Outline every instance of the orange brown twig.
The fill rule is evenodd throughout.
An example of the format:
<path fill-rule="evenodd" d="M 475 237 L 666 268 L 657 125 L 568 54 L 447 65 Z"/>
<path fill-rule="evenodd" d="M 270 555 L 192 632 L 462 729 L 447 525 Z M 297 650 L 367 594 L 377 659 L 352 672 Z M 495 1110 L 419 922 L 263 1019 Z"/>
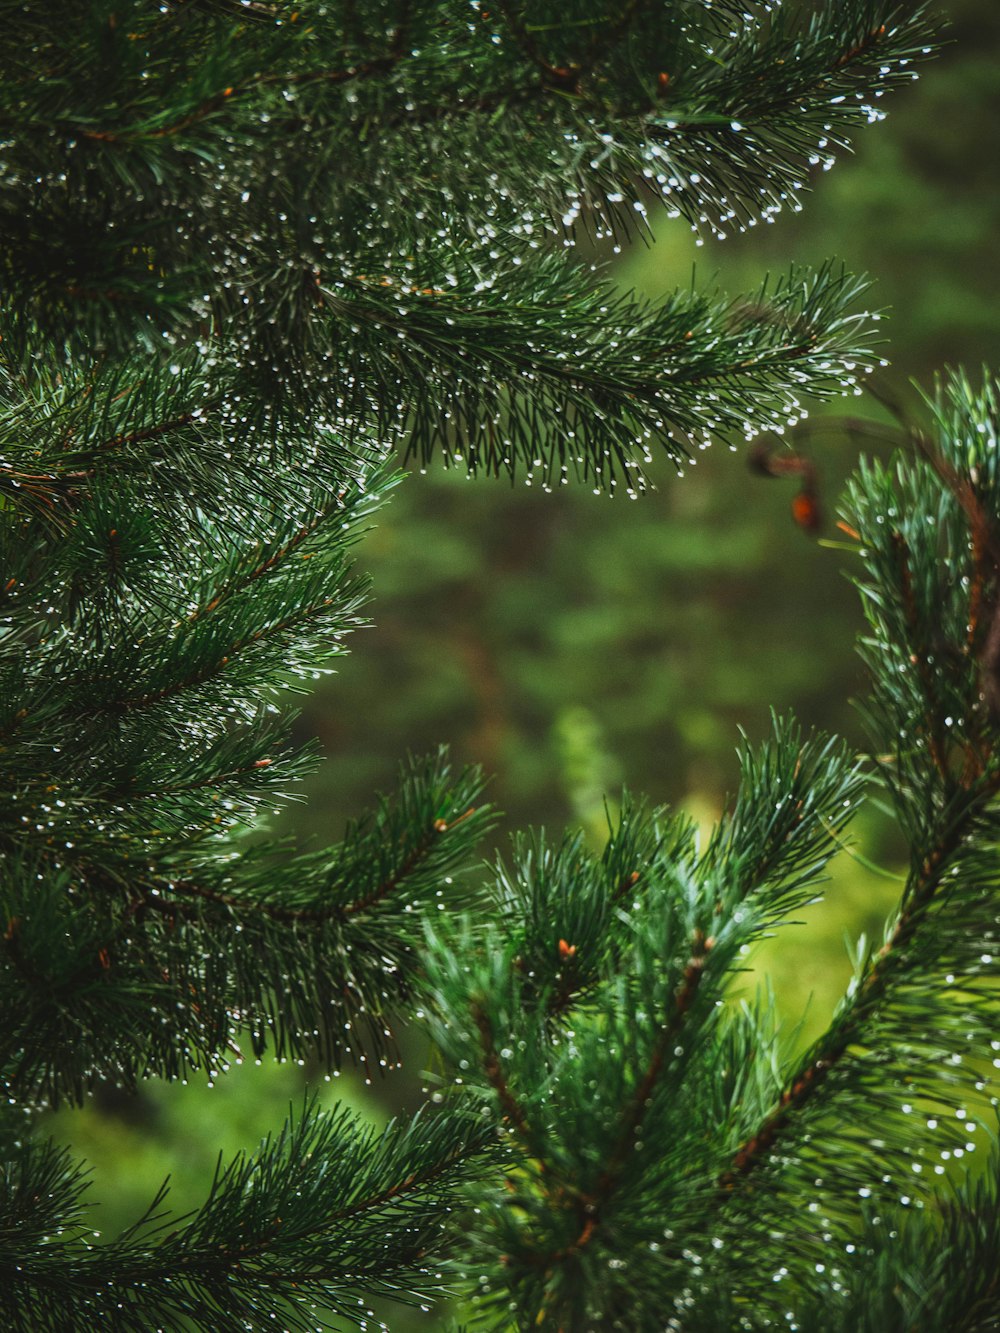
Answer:
<path fill-rule="evenodd" d="M 496 1048 L 492 1024 L 488 1015 L 480 1003 L 474 1002 L 472 1006 L 472 1015 L 478 1029 L 483 1050 L 483 1068 L 490 1085 L 496 1094 L 506 1118 L 530 1149 L 533 1137 L 527 1117 L 505 1079 Z"/>
<path fill-rule="evenodd" d="M 851 49 L 841 55 L 835 63 L 835 68 L 841 68 L 851 63 L 859 57 L 866 54 L 870 48 L 876 44 L 886 33 L 886 25 L 882 24 L 868 33 L 865 38 Z"/>
<path fill-rule="evenodd" d="M 631 1097 L 624 1115 L 617 1143 L 597 1182 L 592 1202 L 597 1206 L 613 1192 L 622 1169 L 632 1151 L 666 1057 L 698 993 L 706 963 L 715 941 L 700 930 L 696 930 L 692 942 L 691 953 L 675 995 L 672 1011 L 654 1046 L 644 1075 Z"/>
<path fill-rule="evenodd" d="M 580 1230 L 574 1239 L 565 1246 L 542 1255 L 522 1256 L 533 1266 L 548 1270 L 576 1254 L 590 1243 L 600 1223 L 600 1211 L 617 1187 L 622 1171 L 632 1152 L 668 1053 L 698 993 L 707 959 L 715 943 L 714 938 L 697 929 L 693 936 L 691 953 L 675 995 L 671 1012 L 654 1045 L 644 1073 L 624 1109 L 617 1141 L 592 1191 L 588 1193 L 577 1192 L 574 1200 L 580 1223 Z"/>
<path fill-rule="evenodd" d="M 504 0 L 496 0 L 496 5 L 520 50 L 541 71 L 544 84 L 549 87 L 572 93 L 577 93 L 580 73 L 580 68 L 576 64 L 555 65 L 545 58 L 529 30 L 520 18 Z"/>
<path fill-rule="evenodd" d="M 947 762 L 946 748 L 939 717 L 933 707 L 934 684 L 924 650 L 918 610 L 912 584 L 909 547 L 902 533 L 895 529 L 890 536 L 897 555 L 899 570 L 900 596 L 909 632 L 911 664 L 916 667 L 922 687 L 925 704 L 925 732 L 929 753 L 943 781 L 947 784 L 951 777 Z"/>
<path fill-rule="evenodd" d="M 920 864 L 919 875 L 891 937 L 881 948 L 856 993 L 853 1017 L 831 1036 L 827 1045 L 813 1048 L 782 1094 L 775 1108 L 756 1132 L 743 1142 L 733 1155 L 729 1167 L 718 1177 L 717 1186 L 722 1196 L 732 1193 L 740 1181 L 761 1166 L 791 1121 L 795 1112 L 806 1104 L 854 1043 L 860 1040 L 864 1018 L 884 996 L 888 985 L 891 961 L 898 956 L 916 930 L 922 916 L 932 903 L 952 856 L 962 842 L 960 827 L 954 825 Z M 1000 781 L 1000 776 L 991 783 L 990 790 L 995 791 Z"/>
<path fill-rule="evenodd" d="M 817 468 L 811 459 L 799 453 L 791 452 L 776 453 L 763 440 L 753 447 L 748 456 L 748 467 L 759 475 L 775 478 L 790 476 L 801 478 L 800 491 L 793 499 L 791 507 L 793 519 L 800 528 L 811 534 L 819 531 L 823 525 L 822 510 L 819 495 L 819 481 Z"/>

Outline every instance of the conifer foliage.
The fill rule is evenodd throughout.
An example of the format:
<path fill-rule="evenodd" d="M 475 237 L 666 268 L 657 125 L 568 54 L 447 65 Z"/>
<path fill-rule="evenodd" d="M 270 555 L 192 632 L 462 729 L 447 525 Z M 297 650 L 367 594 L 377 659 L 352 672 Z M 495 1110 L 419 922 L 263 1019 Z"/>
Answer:
<path fill-rule="evenodd" d="M 891 465 L 861 468 L 845 516 L 867 615 L 874 761 L 777 718 L 771 743 L 743 750 L 740 791 L 704 847 L 685 818 L 628 801 L 600 856 L 574 837 L 525 836 L 488 875 L 471 873 L 476 847 L 493 820 L 477 771 L 455 771 L 444 754 L 406 763 L 397 789 L 328 848 L 281 845 L 247 833 L 314 759 L 290 747 L 278 695 L 330 668 L 367 597 L 349 550 L 409 457 L 553 486 L 574 479 L 636 497 L 654 460 L 799 421 L 805 399 L 849 391 L 874 362 L 861 282 L 831 267 L 795 272 L 736 300 L 686 290 L 657 305 L 619 294 L 574 253 L 578 236 L 612 244 L 642 229 L 651 206 L 723 235 L 797 207 L 810 166 L 829 163 L 933 39 L 922 5 L 885 1 L 371 0 L 295 5 L 255 0 L 101 1 L 3 7 L 0 393 L 0 783 L 0 1074 L 3 1078 L 0 1323 L 18 1331 L 364 1326 L 369 1298 L 431 1299 L 457 1291 L 468 1317 L 492 1329 L 994 1328 L 997 1170 L 966 1186 L 944 1183 L 942 1163 L 988 1137 L 973 1119 L 994 953 L 1000 561 L 997 386 L 953 376 Z M 384 1064 L 402 1021 L 428 1025 L 448 1071 L 432 1105 L 378 1133 L 309 1103 L 255 1153 L 220 1166 L 196 1214 L 171 1218 L 161 1195 L 126 1234 L 95 1245 L 86 1224 L 84 1170 L 32 1130 L 38 1112 L 106 1084 L 219 1073 L 244 1053 Z M 856 979 L 828 1031 L 802 1058 L 788 1057 L 768 999 L 732 1003 L 745 953 L 811 898 L 866 788 L 887 791 L 911 846 L 911 874 L 884 943 L 859 952 Z"/>

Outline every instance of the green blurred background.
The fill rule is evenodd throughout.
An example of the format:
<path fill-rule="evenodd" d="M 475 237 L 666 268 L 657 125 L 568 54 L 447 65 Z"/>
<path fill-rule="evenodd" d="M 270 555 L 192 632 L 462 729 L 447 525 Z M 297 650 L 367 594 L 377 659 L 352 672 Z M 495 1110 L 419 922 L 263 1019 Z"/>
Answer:
<path fill-rule="evenodd" d="M 866 688 L 853 649 L 861 614 L 844 568 L 851 556 L 832 545 L 837 497 L 865 442 L 849 430 L 830 428 L 802 445 L 818 469 L 825 524 L 818 540 L 797 528 L 789 511 L 796 484 L 753 475 L 742 456 L 718 445 L 677 478 L 665 458 L 655 465 L 656 492 L 634 503 L 564 487 L 557 495 L 438 470 L 402 484 L 358 550 L 358 563 L 374 576 L 373 627 L 355 636 L 352 657 L 308 699 L 294 730 L 299 741 L 319 737 L 327 759 L 307 785 L 308 803 L 291 805 L 275 823 L 329 841 L 382 790 L 392 786 L 399 757 L 448 742 L 457 761 L 479 762 L 494 775 L 492 798 L 509 816 L 498 840 L 525 825 L 582 823 L 596 844 L 605 825 L 604 797 L 625 785 L 659 802 L 681 803 L 708 823 L 735 784 L 738 729 L 761 736 L 771 707 L 864 744 L 852 700 Z M 888 121 L 861 134 L 855 155 L 816 177 L 804 210 L 724 242 L 697 246 L 683 224 L 654 217 L 655 246 L 637 245 L 613 261 L 614 281 L 654 296 L 697 281 L 733 293 L 754 291 L 765 273 L 835 257 L 876 279 L 872 303 L 885 311 L 886 387 L 913 403 L 913 377 L 926 385 L 945 364 L 1000 367 L 1000 262 L 1000 7 L 995 0 L 949 0 L 950 42 L 914 85 L 887 103 Z M 152 1086 L 130 1100 L 108 1089 L 80 1111 L 59 1113 L 52 1128 L 94 1164 L 95 1227 L 110 1235 L 141 1212 L 165 1174 L 173 1175 L 175 1206 L 192 1207 L 203 1197 L 217 1152 L 247 1147 L 279 1123 L 311 1074 L 329 1100 L 344 1096 L 376 1119 L 419 1100 L 419 1048 L 409 1070 L 368 1089 L 344 1076 L 328 1090 L 314 1071 L 270 1065 L 236 1069 L 213 1089 Z M 903 848 L 886 818 L 872 808 L 855 827 L 856 854 L 840 856 L 825 902 L 762 954 L 748 988 L 768 974 L 791 1027 L 804 1017 L 801 1041 L 821 1027 L 850 973 L 846 940 L 879 932 L 897 894 Z M 873 402 L 855 398 L 828 409 L 826 416 L 878 415 Z M 429 1325 L 396 1312 L 386 1317 L 393 1331 Z"/>

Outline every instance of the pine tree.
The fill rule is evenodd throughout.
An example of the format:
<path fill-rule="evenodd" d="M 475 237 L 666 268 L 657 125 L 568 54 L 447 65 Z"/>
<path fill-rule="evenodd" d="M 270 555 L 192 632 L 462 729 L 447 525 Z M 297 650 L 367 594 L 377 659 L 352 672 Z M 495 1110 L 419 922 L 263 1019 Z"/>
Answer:
<path fill-rule="evenodd" d="M 710 440 L 749 437 L 802 420 L 803 401 L 852 389 L 875 362 L 862 283 L 828 266 L 731 301 L 687 290 L 656 306 L 617 293 L 576 251 L 641 233 L 652 204 L 721 235 L 798 206 L 809 164 L 830 160 L 934 37 L 922 6 L 878 0 L 535 4 L 386 0 L 306 6 L 218 0 L 7 6 L 3 15 L 2 354 L 2 986 L 3 1326 L 23 1330 L 315 1327 L 317 1305 L 343 1326 L 366 1323 L 369 1298 L 462 1296 L 470 1317 L 493 1329 L 996 1328 L 997 1162 L 964 1183 L 944 1167 L 990 1136 L 975 1120 L 990 1062 L 1000 687 L 998 386 L 951 376 L 928 406 L 928 424 L 901 423 L 897 460 L 859 469 L 843 519 L 869 623 L 871 760 L 777 718 L 769 744 L 743 747 L 739 792 L 706 845 L 685 818 L 628 799 L 599 856 L 577 836 L 526 835 L 482 881 L 473 853 L 494 819 L 478 771 L 455 772 L 444 754 L 406 763 L 398 789 L 329 848 L 300 848 L 259 836 L 258 820 L 315 758 L 290 748 L 278 695 L 329 669 L 366 600 L 349 551 L 407 459 L 638 496 L 658 450 L 678 464 Z M 106 1085 L 220 1072 L 246 1052 L 372 1065 L 392 1059 L 394 1025 L 422 1022 L 445 1062 L 431 1105 L 379 1132 L 308 1104 L 254 1154 L 221 1165 L 197 1214 L 171 1218 L 161 1195 L 126 1234 L 96 1246 L 87 1237 L 84 1169 L 32 1130 L 39 1111 Z M 770 998 L 732 1002 L 746 952 L 811 899 L 865 791 L 888 795 L 910 847 L 910 874 L 883 943 L 858 949 L 857 977 L 828 1030 L 803 1057 L 790 1056 Z"/>

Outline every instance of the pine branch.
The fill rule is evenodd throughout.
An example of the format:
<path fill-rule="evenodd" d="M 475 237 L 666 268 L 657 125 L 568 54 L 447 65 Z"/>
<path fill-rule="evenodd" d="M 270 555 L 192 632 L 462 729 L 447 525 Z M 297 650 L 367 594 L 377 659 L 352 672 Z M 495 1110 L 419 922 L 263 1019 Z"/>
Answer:
<path fill-rule="evenodd" d="M 9 859 L 0 889 L 0 917 L 8 936 L 0 944 L 0 994 L 9 1020 L 0 1039 L 0 1061 L 9 1095 L 21 1100 L 77 1098 L 98 1079 L 131 1085 L 151 1072 L 177 1078 L 194 1069 L 218 1070 L 242 1041 L 258 1056 L 270 1048 L 281 1057 L 317 1054 L 331 1068 L 352 1057 L 367 1071 L 392 1050 L 391 1021 L 418 986 L 422 918 L 444 900 L 456 911 L 469 904 L 475 891 L 461 881 L 474 848 L 493 820 L 490 808 L 481 804 L 482 777 L 472 770 L 453 775 L 443 754 L 405 770 L 396 800 L 384 799 L 370 819 L 349 828 L 342 846 L 316 852 L 234 849 L 215 837 L 160 849 L 145 845 L 145 864 L 124 849 L 81 847 Z"/>
<path fill-rule="evenodd" d="M 595 1213 L 599 1212 L 602 1203 L 612 1195 L 629 1158 L 634 1151 L 646 1112 L 651 1102 L 668 1053 L 673 1048 L 688 1013 L 696 999 L 708 957 L 715 944 L 715 940 L 696 931 L 692 942 L 691 953 L 674 996 L 672 1011 L 653 1047 L 644 1074 L 622 1116 L 621 1134 L 597 1182 L 594 1196 L 590 1203 Z"/>
<path fill-rule="evenodd" d="M 17 1333 L 95 1326 L 126 1333 L 182 1321 L 191 1328 L 232 1330 L 269 1327 L 278 1308 L 289 1329 L 312 1328 L 317 1302 L 346 1324 L 366 1326 L 366 1302 L 373 1294 L 405 1301 L 426 1300 L 446 1291 L 440 1265 L 448 1244 L 445 1222 L 459 1200 L 459 1187 L 486 1174 L 492 1157 L 490 1129 L 457 1109 L 392 1123 L 379 1134 L 358 1125 L 345 1110 L 322 1113 L 309 1105 L 254 1156 L 240 1156 L 217 1171 L 205 1204 L 188 1218 L 172 1219 L 162 1211 L 165 1186 L 144 1218 L 117 1239 L 95 1246 L 85 1239 L 79 1217 L 82 1174 L 48 1149 L 22 1151 L 6 1169 L 1 1229 L 9 1236 L 0 1301 L 6 1327 Z"/>
<path fill-rule="evenodd" d="M 663 1321 L 663 1305 L 635 1275 L 644 1249 L 653 1268 L 667 1261 L 647 1246 L 651 1218 L 682 1200 L 692 1226 L 709 1201 L 700 1162 L 717 1159 L 718 1120 L 741 1089 L 730 1069 L 755 1069 L 749 1052 L 731 1061 L 720 1052 L 724 1032 L 722 998 L 742 950 L 812 894 L 858 794 L 858 769 L 839 748 L 821 740 L 802 741 L 792 726 L 778 722 L 771 745 L 743 753 L 744 789 L 723 829 L 699 857 L 688 822 L 626 807 L 603 858 L 587 857 L 575 839 L 552 851 L 540 840 L 522 843 L 515 872 L 500 867 L 501 926 L 466 924 L 431 932 L 428 977 L 434 1035 L 468 1087 L 476 1070 L 482 1096 L 499 1107 L 515 1156 L 508 1176 L 509 1206 L 489 1215 L 471 1239 L 480 1267 L 485 1253 L 494 1257 L 483 1302 L 491 1312 L 514 1300 L 519 1324 L 542 1318 L 581 1328 L 615 1317 L 645 1329 Z M 627 1252 L 629 1278 L 609 1277 L 609 1261 Z M 791 790 L 810 793 L 810 802 L 774 798 Z M 747 1102 L 755 1105 L 773 1086 L 762 1078 L 759 1093 Z"/>
<path fill-rule="evenodd" d="M 931 1333 L 944 1329 L 959 1333 L 985 1332 L 995 1325 L 1000 1299 L 994 1260 L 998 1244 L 1000 1163 L 994 1146 L 981 1177 L 949 1187 L 934 1209 L 892 1209 L 888 1215 L 868 1215 L 859 1241 L 842 1267 L 843 1298 L 835 1312 L 825 1303 L 812 1305 L 803 1311 L 802 1318 L 821 1325 L 825 1320 L 832 1333 L 878 1333 L 893 1326 Z"/>
<path fill-rule="evenodd" d="M 242 401 L 261 418 L 298 426 L 329 412 L 322 361 L 325 339 L 311 330 L 322 309 L 316 275 L 398 268 L 398 256 L 437 253 L 445 270 L 452 268 L 471 237 L 513 244 L 523 261 L 539 243 L 551 250 L 581 211 L 619 234 L 633 229 L 651 192 L 692 219 L 767 214 L 794 195 L 816 140 L 835 145 L 872 108 L 859 91 L 874 95 L 904 78 L 930 33 L 926 18 L 867 0 L 825 4 L 810 23 L 709 11 L 688 13 L 680 36 L 674 9 L 626 4 L 601 17 L 580 2 L 563 9 L 550 32 L 535 34 L 511 5 L 506 23 L 494 12 L 470 29 L 462 6 L 429 2 L 400 9 L 393 25 L 362 24 L 350 41 L 335 16 L 291 13 L 274 25 L 169 10 L 132 28 L 128 15 L 109 8 L 67 52 L 58 33 L 41 35 L 29 20 L 27 39 L 15 44 L 29 63 L 6 112 L 44 186 L 32 214 L 9 218 L 7 256 L 13 304 L 7 345 L 17 349 L 49 332 L 59 345 L 125 347 L 142 335 L 153 346 L 164 328 L 176 342 L 203 338 L 209 325 L 244 354 Z M 366 224 L 332 233 L 324 218 L 352 219 L 368 198 L 380 198 L 387 231 L 376 258 L 360 262 L 372 241 Z M 459 196 L 471 205 L 464 237 L 412 238 L 413 215 L 450 215 Z M 97 70 L 111 43 L 121 88 L 110 122 Z M 279 153 L 287 168 L 288 190 L 257 189 L 262 170 Z M 92 75 L 51 88 L 52 72 L 75 67 Z M 573 56 L 532 58 L 543 36 L 545 52 L 564 46 Z M 86 193 L 52 183 L 86 179 Z M 84 230 L 96 239 L 85 253 L 77 239 Z M 669 68 L 669 115 L 660 95 Z M 281 337 L 267 321 L 281 308 Z M 112 230 L 98 216 L 102 207 L 115 218 Z"/>
<path fill-rule="evenodd" d="M 806 1145 L 822 1124 L 829 1144 L 829 1112 L 847 1096 L 863 1097 L 885 1114 L 887 1070 L 947 1098 L 949 1073 L 941 1055 L 964 1045 L 979 1006 L 990 1003 L 990 984 L 979 979 L 992 931 L 996 874 L 991 862 L 996 823 L 995 798 L 1000 785 L 993 731 L 983 713 L 976 658 L 968 642 L 966 617 L 969 600 L 982 595 L 971 579 L 951 589 L 944 604 L 938 598 L 939 529 L 920 542 L 912 535 L 940 519 L 952 550 L 969 551 L 972 562 L 982 561 L 996 505 L 996 470 L 986 449 L 983 476 L 968 442 L 987 433 L 979 427 L 994 416 L 996 385 L 988 381 L 978 393 L 960 376 L 944 388 L 935 406 L 940 444 L 921 438 L 916 459 L 897 463 L 894 493 L 890 473 L 865 468 L 853 488 L 851 520 L 861 541 L 871 581 L 863 585 L 871 624 L 882 643 L 870 649 L 885 731 L 875 739 L 884 749 L 895 740 L 898 762 L 885 776 L 912 840 L 912 867 L 899 912 L 881 948 L 865 960 L 831 1026 L 786 1076 L 780 1096 L 744 1137 L 718 1178 L 717 1209 L 751 1193 L 751 1181 L 766 1168 L 776 1203 L 813 1157 Z M 886 640 L 900 628 L 923 706 L 914 712 L 907 682 L 887 662 Z M 955 1014 L 938 997 L 940 973 L 958 974 L 970 1013 Z M 891 1135 L 883 1132 L 876 1147 L 892 1171 L 895 1148 Z M 932 672 L 928 663 L 946 656 L 949 635 L 955 662 Z M 952 465 L 952 441 L 962 440 L 961 472 Z M 877 1062 L 881 1073 L 875 1082 L 866 1081 L 865 1069 Z M 964 692 L 967 706 L 955 717 L 957 689 Z M 883 503 L 900 525 L 884 523 Z M 959 514 L 968 526 L 961 538 L 955 522 Z M 757 1189 L 753 1205 L 760 1212 L 762 1194 Z"/>
<path fill-rule="evenodd" d="M 519 468 L 546 487 L 575 476 L 612 490 L 624 478 L 629 494 L 642 488 L 652 441 L 659 441 L 676 461 L 688 457 L 696 442 L 760 428 L 762 386 L 773 401 L 774 423 L 797 414 L 802 390 L 818 396 L 841 392 L 856 372 L 863 375 L 868 364 L 866 317 L 852 309 L 864 285 L 828 267 L 814 274 L 793 271 L 770 292 L 766 284 L 753 303 L 714 302 L 681 292 L 657 309 L 630 298 L 613 298 L 606 289 L 579 288 L 561 266 L 548 265 L 504 275 L 509 298 L 502 313 L 463 304 L 456 296 L 405 296 L 407 320 L 387 312 L 379 316 L 421 355 L 419 365 L 426 382 L 404 378 L 412 415 L 407 450 L 426 464 L 440 446 L 471 471 L 516 473 Z M 440 378 L 455 376 L 441 403 Z M 461 369 L 451 360 L 462 347 Z M 541 283 L 542 300 L 531 288 Z"/>
<path fill-rule="evenodd" d="M 782 1135 L 790 1126 L 796 1113 L 822 1088 L 830 1074 L 853 1047 L 865 1046 L 866 1026 L 891 993 L 891 985 L 898 977 L 898 968 L 906 966 L 908 945 L 952 866 L 961 842 L 961 824 L 954 824 L 926 857 L 918 874 L 909 881 L 906 892 L 907 905 L 898 917 L 892 933 L 855 986 L 846 1014 L 842 1013 L 834 1027 L 807 1052 L 794 1075 L 789 1080 L 778 1106 L 756 1132 L 734 1152 L 731 1165 L 719 1178 L 719 1189 L 732 1191 L 779 1147 Z"/>
<path fill-rule="evenodd" d="M 370 912 L 396 891 L 431 854 L 435 841 L 451 827 L 480 813 L 471 806 L 450 823 L 439 816 L 430 827 L 424 829 L 396 866 L 380 881 L 352 902 L 340 902 L 321 907 L 294 907 L 264 900 L 255 901 L 242 894 L 223 891 L 183 880 L 172 880 L 144 887 L 145 896 L 141 910 L 151 907 L 167 913 L 177 913 L 182 907 L 172 899 L 191 897 L 246 913 L 265 916 L 275 921 L 323 922 L 335 919 L 342 922 L 353 916 Z"/>

